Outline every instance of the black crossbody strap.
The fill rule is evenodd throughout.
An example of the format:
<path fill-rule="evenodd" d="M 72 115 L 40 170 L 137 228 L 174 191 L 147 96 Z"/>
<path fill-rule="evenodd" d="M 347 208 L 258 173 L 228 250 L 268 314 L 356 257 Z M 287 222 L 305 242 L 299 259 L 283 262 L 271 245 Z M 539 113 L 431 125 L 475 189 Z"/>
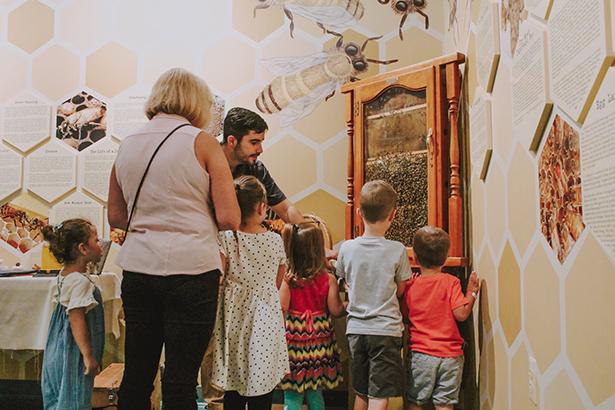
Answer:
<path fill-rule="evenodd" d="M 143 175 L 137 189 L 130 213 L 129 218 L 126 225 L 124 239 L 128 234 L 131 221 L 133 217 L 139 195 L 145 178 L 147 174 L 153 160 L 160 149 L 170 136 L 174 133 L 179 129 L 186 126 L 190 126 L 192 124 L 186 123 L 180 125 L 175 128 L 162 140 L 153 153 L 146 167 Z"/>

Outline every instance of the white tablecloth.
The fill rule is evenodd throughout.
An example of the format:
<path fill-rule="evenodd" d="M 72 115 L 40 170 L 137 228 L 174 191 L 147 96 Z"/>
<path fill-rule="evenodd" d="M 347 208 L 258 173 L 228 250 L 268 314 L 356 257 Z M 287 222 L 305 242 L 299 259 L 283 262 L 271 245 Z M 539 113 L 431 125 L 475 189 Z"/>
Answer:
<path fill-rule="evenodd" d="M 56 277 L 37 278 L 29 276 L 0 278 L 0 349 L 13 350 L 44 350 L 46 342 L 49 323 L 55 304 L 52 297 L 57 281 Z M 121 282 L 117 274 L 110 272 L 105 272 L 98 276 L 91 276 L 101 291 L 105 313 L 105 332 L 113 334 L 117 339 L 120 335 L 119 316 L 122 307 L 120 296 Z"/>

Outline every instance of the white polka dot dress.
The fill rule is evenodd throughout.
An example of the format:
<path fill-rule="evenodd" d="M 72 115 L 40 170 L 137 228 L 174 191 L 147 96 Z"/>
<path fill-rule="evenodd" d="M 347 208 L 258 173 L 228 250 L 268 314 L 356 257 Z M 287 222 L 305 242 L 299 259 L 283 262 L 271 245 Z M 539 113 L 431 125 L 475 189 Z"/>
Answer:
<path fill-rule="evenodd" d="M 284 376 L 290 371 L 283 316 L 278 293 L 275 282 L 279 264 L 285 264 L 286 258 L 281 237 L 275 232 L 257 233 L 249 233 L 237 232 L 237 240 L 232 231 L 226 231 L 219 234 L 221 250 L 228 258 L 228 269 L 226 275 L 223 296 L 219 302 L 217 318 L 214 335 L 215 346 L 212 382 L 223 390 L 235 390 L 245 396 L 256 396 L 268 393 L 274 389 Z"/>

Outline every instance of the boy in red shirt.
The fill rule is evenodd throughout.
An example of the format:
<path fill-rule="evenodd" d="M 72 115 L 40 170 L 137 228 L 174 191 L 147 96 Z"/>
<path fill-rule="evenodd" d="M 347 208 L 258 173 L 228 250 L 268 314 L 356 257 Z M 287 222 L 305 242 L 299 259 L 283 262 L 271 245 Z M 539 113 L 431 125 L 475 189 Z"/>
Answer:
<path fill-rule="evenodd" d="M 433 402 L 436 410 L 451 409 L 458 400 L 464 361 L 462 346 L 463 340 L 457 328 L 456 321 L 465 321 L 470 314 L 479 289 L 479 283 L 477 273 L 473 271 L 469 278 L 466 295 L 463 295 L 459 279 L 441 271 L 447 257 L 450 243 L 448 234 L 438 227 L 425 226 L 417 231 L 414 238 L 413 249 L 422 273 L 409 284 L 405 295 L 410 323 L 410 342 L 411 358 L 408 370 L 408 388 L 407 395 L 410 410 L 420 410 L 426 403 Z"/>

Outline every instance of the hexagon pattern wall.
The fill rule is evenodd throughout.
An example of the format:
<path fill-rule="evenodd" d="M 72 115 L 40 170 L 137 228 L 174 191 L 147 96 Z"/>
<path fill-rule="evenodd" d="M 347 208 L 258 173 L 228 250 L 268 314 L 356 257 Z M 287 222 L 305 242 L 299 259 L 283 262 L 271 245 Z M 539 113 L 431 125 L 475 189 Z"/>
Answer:
<path fill-rule="evenodd" d="M 613 60 L 613 49 L 605 54 L 603 44 L 609 43 L 603 31 L 613 33 L 615 9 L 608 9 L 607 1 L 584 1 L 576 4 L 576 11 L 569 10 L 570 2 L 563 0 L 525 1 L 499 0 L 500 20 L 507 23 L 502 30 L 501 58 L 493 91 L 487 98 L 492 101 L 493 155 L 485 182 L 477 180 L 474 173 L 470 184 L 472 203 L 472 249 L 474 264 L 482 279 L 481 301 L 476 308 L 478 315 L 480 408 L 498 410 L 615 409 L 615 359 L 611 341 L 615 336 L 613 317 L 615 294 L 615 243 L 611 242 L 615 209 L 603 192 L 614 192 L 615 180 L 607 170 L 612 167 L 612 129 L 615 119 L 615 70 L 608 67 Z M 551 117 L 544 118 L 536 152 L 529 151 L 527 142 L 534 134 L 538 122 L 513 127 L 511 44 L 520 44 L 528 39 L 518 36 L 526 23 L 547 31 L 548 43 L 554 47 L 546 61 L 551 89 L 544 92 L 545 101 L 555 101 Z M 476 25 L 470 25 L 467 44 L 445 43 L 445 49 L 467 52 L 466 85 L 470 102 L 482 86 L 476 77 Z M 561 54 L 573 50 L 566 37 L 578 32 L 589 46 L 562 61 Z M 476 24 L 480 15 L 479 1 L 472 1 L 472 21 Z M 532 395 L 528 386 L 530 372 L 537 376 L 536 392 Z M 457 10 L 449 10 L 453 19 L 468 0 L 453 0 Z M 588 205 L 592 210 L 595 229 L 584 216 Z M 548 54 L 546 49 L 536 49 L 536 55 Z M 528 74 L 528 86 L 536 87 Z M 558 29 L 565 26 L 566 34 L 562 35 Z M 605 199 L 611 206 L 599 206 Z M 585 120 L 587 105 L 592 108 Z M 576 48 L 583 42 L 574 40 Z"/>
<path fill-rule="evenodd" d="M 41 222 L 67 198 L 79 197 L 93 203 L 93 210 L 105 205 L 106 185 L 91 170 L 100 167 L 106 169 L 124 131 L 107 133 L 107 118 L 114 119 L 114 109 L 130 101 L 132 110 L 145 98 L 142 89 L 149 89 L 160 73 L 172 66 L 183 66 L 203 76 L 228 109 L 238 104 L 256 110 L 253 99 L 275 77 L 258 62 L 263 58 L 313 54 L 337 41 L 302 16 L 295 16 L 294 40 L 289 38 L 289 21 L 279 7 L 261 10 L 253 18 L 253 4 L 245 0 L 206 2 L 181 1 L 151 4 L 145 0 L 99 2 L 92 0 L 16 0 L 0 2 L 0 105 L 1 154 L 13 175 L 20 174 L 19 183 L 2 183 L 2 205 L 34 213 Z M 615 359 L 610 342 L 615 339 L 613 316 L 615 264 L 604 233 L 594 235 L 591 224 L 572 233 L 561 227 L 543 231 L 540 210 L 548 191 L 541 190 L 540 161 L 550 135 L 547 129 L 538 154 L 525 150 L 527 137 L 511 127 L 510 53 L 503 52 L 493 92 L 494 150 L 486 182 L 471 180 L 473 263 L 481 275 L 483 288 L 478 305 L 480 352 L 479 373 L 481 409 L 615 409 Z M 339 95 L 320 105 L 309 117 L 284 130 L 277 117 L 266 116 L 269 126 L 263 159 L 283 190 L 306 212 L 316 212 L 327 219 L 337 241 L 343 236 L 347 139 L 343 121 L 344 99 Z M 347 40 L 362 42 L 366 38 L 383 35 L 380 41 L 369 43 L 365 53 L 380 60 L 397 59 L 401 62 L 387 66 L 371 64 L 369 74 L 387 71 L 439 55 L 450 48 L 467 54 L 465 89 L 471 102 L 480 83 L 476 68 L 476 25 L 480 14 L 477 0 L 430 0 L 427 9 L 431 24 L 427 31 L 422 16 L 411 14 L 403 27 L 404 41 L 398 39 L 399 16 L 374 0 L 364 0 L 365 14 L 360 23 L 344 33 Z M 612 43 L 600 37 L 598 61 L 591 60 L 590 78 L 583 78 L 582 101 L 575 107 L 561 81 L 554 85 L 557 113 L 582 140 L 584 114 L 606 71 L 612 52 L 600 45 Z M 598 27 L 600 35 L 615 33 L 614 1 L 600 0 L 602 14 L 584 13 L 583 19 L 599 19 L 586 27 Z M 521 26 L 526 18 L 548 30 L 564 22 L 567 0 L 532 1 L 554 7 L 557 20 L 542 20 L 515 9 Z M 0 240 L 0 256 L 7 263 L 22 262 L 37 249 L 37 238 L 18 249 Z M 467 33 L 454 33 L 468 41 L 444 45 L 450 21 L 461 21 L 460 12 L 472 14 Z M 16 107 L 28 108 L 31 130 L 17 132 L 5 114 Z M 527 372 L 533 368 L 531 357 L 536 359 L 538 382 L 537 406 L 527 400 Z M 569 224 L 575 214 L 574 189 L 561 189 L 563 218 Z M 34 374 L 38 365 L 33 359 L 18 366 L 11 360 L 8 375 Z M 547 62 L 551 82 L 576 71 Z M 49 162 L 65 164 L 62 175 L 45 175 Z M 524 3 L 516 0 L 499 0 L 501 12 Z M 560 254 L 544 234 L 567 246 Z M 40 122 L 41 112 L 54 112 L 57 119 Z M 18 234 L 4 224 L 3 235 Z M 576 12 L 583 11 L 590 0 L 575 7 Z M 560 183 L 567 183 L 555 166 Z M 550 43 L 558 39 L 548 32 Z M 567 45 L 556 43 L 560 52 Z"/>

